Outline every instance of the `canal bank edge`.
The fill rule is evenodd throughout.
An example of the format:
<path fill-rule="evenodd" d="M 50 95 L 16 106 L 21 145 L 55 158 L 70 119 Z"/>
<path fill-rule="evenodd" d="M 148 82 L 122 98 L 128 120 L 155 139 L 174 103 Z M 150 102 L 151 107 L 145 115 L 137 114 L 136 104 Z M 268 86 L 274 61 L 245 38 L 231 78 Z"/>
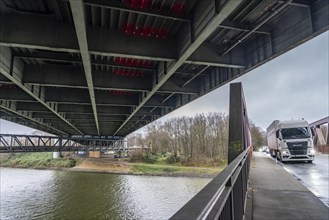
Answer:
<path fill-rule="evenodd" d="M 156 176 L 183 177 L 214 178 L 225 166 L 215 168 L 211 167 L 195 167 L 175 165 L 165 165 L 141 163 L 133 163 L 122 161 L 108 161 L 86 158 L 67 158 L 53 159 L 50 153 L 32 153 L 28 154 L 0 156 L 0 167 L 23 168 L 49 170 L 55 170 L 75 172 L 85 172 L 92 173 L 113 174 L 136 175 Z"/>

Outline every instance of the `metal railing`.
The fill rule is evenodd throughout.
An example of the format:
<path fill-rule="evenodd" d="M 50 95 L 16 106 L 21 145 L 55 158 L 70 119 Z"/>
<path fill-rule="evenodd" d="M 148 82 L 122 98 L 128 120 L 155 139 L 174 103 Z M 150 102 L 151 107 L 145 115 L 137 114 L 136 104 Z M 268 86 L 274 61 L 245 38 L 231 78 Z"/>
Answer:
<path fill-rule="evenodd" d="M 170 218 L 174 220 L 183 219 L 219 219 L 224 220 L 245 219 L 245 214 L 247 198 L 247 193 L 250 165 L 250 160 L 252 152 L 251 141 L 251 137 L 248 117 L 245 99 L 241 83 L 232 83 L 230 86 L 230 104 L 229 127 L 228 166 L 193 198 L 175 214 Z"/>
<path fill-rule="evenodd" d="M 177 212 L 171 217 L 172 220 L 187 219 L 218 219 L 222 220 L 237 219 L 245 219 L 245 214 L 247 198 L 247 191 L 251 154 L 251 147 L 248 147 L 235 159 L 216 177 L 195 196 Z"/>
<path fill-rule="evenodd" d="M 49 136 L 27 135 L 0 134 L 0 153 L 7 153 L 30 152 L 42 152 L 65 151 L 93 151 L 98 150 L 102 151 L 115 150 L 123 150 L 127 148 L 127 146 L 122 139 L 111 138 L 105 137 L 95 137 L 73 136 Z"/>

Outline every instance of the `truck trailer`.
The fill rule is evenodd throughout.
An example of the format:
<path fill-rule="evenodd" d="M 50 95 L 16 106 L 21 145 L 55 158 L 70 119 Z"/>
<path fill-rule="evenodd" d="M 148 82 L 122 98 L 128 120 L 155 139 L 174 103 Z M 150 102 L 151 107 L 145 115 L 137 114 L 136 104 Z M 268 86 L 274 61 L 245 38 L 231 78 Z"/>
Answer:
<path fill-rule="evenodd" d="M 267 140 L 270 153 L 272 157 L 276 157 L 283 162 L 292 161 L 306 161 L 312 163 L 314 159 L 314 146 L 312 136 L 312 132 L 306 120 L 292 120 L 286 121 L 274 120 L 267 129 Z"/>

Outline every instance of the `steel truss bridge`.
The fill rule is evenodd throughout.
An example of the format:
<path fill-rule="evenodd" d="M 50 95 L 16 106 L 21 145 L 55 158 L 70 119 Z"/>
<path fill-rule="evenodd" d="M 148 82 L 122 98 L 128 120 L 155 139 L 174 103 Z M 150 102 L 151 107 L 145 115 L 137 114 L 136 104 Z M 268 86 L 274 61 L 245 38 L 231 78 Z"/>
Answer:
<path fill-rule="evenodd" d="M 117 137 L 105 137 L 83 136 L 79 135 L 69 136 L 48 136 L 26 135 L 0 134 L 0 153 L 9 153 L 32 152 L 44 152 L 67 151 L 101 151 L 103 152 L 111 150 L 129 150 L 125 141 Z"/>
<path fill-rule="evenodd" d="M 250 71 L 312 38 L 328 30 L 328 18 L 329 4 L 328 0 L 170 0 L 36 0 L 0 0 L 0 118 L 58 135 L 69 135 L 124 136 L 147 124 Z"/>

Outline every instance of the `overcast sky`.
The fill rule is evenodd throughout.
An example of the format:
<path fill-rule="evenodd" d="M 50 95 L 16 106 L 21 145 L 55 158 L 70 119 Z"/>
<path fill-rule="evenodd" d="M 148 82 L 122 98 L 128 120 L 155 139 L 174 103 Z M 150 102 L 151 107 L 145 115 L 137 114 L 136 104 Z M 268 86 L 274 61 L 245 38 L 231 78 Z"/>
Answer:
<path fill-rule="evenodd" d="M 329 115 L 329 99 L 328 95 L 329 73 L 328 53 L 329 49 L 329 32 L 327 32 L 274 59 L 236 79 L 231 82 L 242 82 L 248 111 L 249 118 L 258 126 L 264 129 L 274 120 L 285 120 L 305 118 L 309 123 L 325 117 Z M 181 116 L 185 115 L 192 116 L 198 113 L 207 112 L 223 112 L 228 113 L 229 107 L 229 85 L 228 83 L 203 97 L 165 116 L 164 119 L 176 116 Z"/>
<path fill-rule="evenodd" d="M 231 82 L 242 82 L 246 100 L 249 118 L 258 126 L 264 129 L 274 120 L 297 119 L 304 118 L 310 123 L 314 121 L 325 117 L 329 115 L 329 90 L 328 86 L 329 82 L 329 65 L 328 61 L 329 41 L 329 31 L 272 60 L 239 78 Z M 193 116 L 198 113 L 217 112 L 228 113 L 229 95 L 229 83 L 165 116 L 159 120 L 165 120 L 172 117 L 183 116 Z M 25 133 L 32 133 L 32 129 L 6 121 L 0 119 L 0 132 L 20 134 Z"/>
<path fill-rule="evenodd" d="M 284 120 L 305 118 L 309 123 L 329 115 L 328 97 L 329 89 L 328 87 L 329 81 L 328 75 L 329 71 L 328 57 L 329 45 L 329 34 L 326 32 L 273 60 L 238 78 L 231 82 L 242 82 L 246 100 L 249 118 L 258 126 L 264 129 L 275 119 Z M 193 116 L 197 113 L 216 111 L 228 113 L 229 107 L 229 83 L 222 87 L 164 117 L 166 118 L 185 115 Z"/>

